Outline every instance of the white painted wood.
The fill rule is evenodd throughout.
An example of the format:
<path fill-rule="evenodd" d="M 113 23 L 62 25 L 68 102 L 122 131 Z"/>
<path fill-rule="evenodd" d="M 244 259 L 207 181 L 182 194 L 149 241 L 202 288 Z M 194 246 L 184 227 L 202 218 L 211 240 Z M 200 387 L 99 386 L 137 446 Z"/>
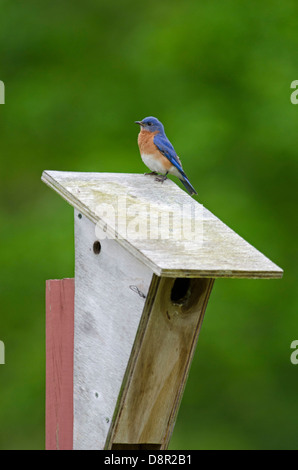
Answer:
<path fill-rule="evenodd" d="M 118 244 L 121 245 L 143 263 L 153 270 L 156 275 L 169 277 L 197 277 L 278 278 L 284 273 L 281 269 L 243 239 L 169 179 L 162 183 L 156 182 L 154 177 L 137 174 L 91 173 L 45 171 L 41 179 L 62 196 L 68 202 L 101 227 L 105 227 L 109 237 L 116 232 Z M 178 239 L 180 225 L 184 220 L 182 216 L 177 217 L 172 227 L 172 237 L 167 239 L 152 239 L 152 230 L 158 232 L 158 216 L 165 228 L 165 216 L 172 211 L 176 214 L 182 214 L 183 208 L 189 208 L 193 212 L 185 218 L 187 222 L 196 222 L 200 236 L 195 240 L 190 240 L 185 237 Z M 147 239 L 134 239 L 123 226 L 119 227 L 115 222 L 124 209 L 118 204 L 121 200 L 126 202 L 131 215 L 137 209 L 140 226 L 146 227 L 148 216 L 148 207 L 151 207 L 151 223 L 147 225 Z M 114 208 L 103 215 L 102 210 L 104 204 Z M 131 229 L 134 222 L 133 215 L 129 216 L 128 223 Z"/>
<path fill-rule="evenodd" d="M 95 224 L 83 215 L 81 218 L 75 210 L 75 322 L 74 345 L 74 449 L 103 449 L 112 419 L 120 389 L 144 306 L 152 275 L 152 271 L 129 253 L 117 241 L 107 239 L 102 241 L 100 254 L 94 254 L 93 245 L 97 238 L 95 232 Z"/>

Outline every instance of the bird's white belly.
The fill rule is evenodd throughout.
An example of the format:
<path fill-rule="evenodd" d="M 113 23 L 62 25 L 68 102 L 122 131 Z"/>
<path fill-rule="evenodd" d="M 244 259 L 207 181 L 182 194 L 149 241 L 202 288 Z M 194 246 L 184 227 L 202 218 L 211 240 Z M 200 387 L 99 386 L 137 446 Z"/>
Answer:
<path fill-rule="evenodd" d="M 141 154 L 141 157 L 145 165 L 152 171 L 158 172 L 159 173 L 163 173 L 163 174 L 167 171 L 161 161 L 153 155 L 151 154 Z"/>

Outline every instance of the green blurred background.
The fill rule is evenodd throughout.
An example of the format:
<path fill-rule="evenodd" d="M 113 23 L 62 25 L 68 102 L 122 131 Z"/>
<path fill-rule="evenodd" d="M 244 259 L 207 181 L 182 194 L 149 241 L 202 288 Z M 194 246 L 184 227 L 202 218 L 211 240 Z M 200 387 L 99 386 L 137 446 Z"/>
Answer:
<path fill-rule="evenodd" d="M 165 125 L 167 134 L 182 158 L 185 170 L 199 194 L 196 199 L 286 271 L 282 280 L 216 280 L 171 442 L 171 449 L 297 449 L 298 367 L 290 363 L 290 343 L 298 337 L 296 280 L 297 271 L 297 139 L 298 107 L 290 102 L 290 83 L 298 78 L 298 6 L 296 1 L 256 0 L 241 2 L 234 0 L 198 2 L 194 0 L 139 1 L 135 0 L 36 1 L 16 2 L 0 0 L 0 78 L 6 84 L 6 104 L 0 106 L 1 196 L 0 292 L 1 296 L 0 338 L 6 345 L 6 365 L 0 365 L 0 449 L 44 449 L 45 343 L 45 279 L 74 276 L 73 209 L 39 180 L 44 169 L 59 170 L 142 173 L 146 170 L 140 158 L 136 142 L 138 129 L 133 122 L 148 115 L 157 116 Z"/>

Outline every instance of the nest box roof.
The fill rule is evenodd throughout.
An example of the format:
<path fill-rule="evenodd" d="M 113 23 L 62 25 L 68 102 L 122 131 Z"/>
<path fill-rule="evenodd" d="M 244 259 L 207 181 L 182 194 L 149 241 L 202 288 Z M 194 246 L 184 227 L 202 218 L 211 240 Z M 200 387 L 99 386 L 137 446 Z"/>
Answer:
<path fill-rule="evenodd" d="M 281 269 L 227 226 L 173 182 L 169 179 L 162 183 L 155 181 L 154 177 L 140 174 L 90 173 L 51 171 L 44 171 L 41 179 L 74 207 L 96 224 L 99 233 L 103 236 L 112 237 L 159 276 L 178 277 L 196 277 L 273 278 L 280 278 L 283 273 Z"/>

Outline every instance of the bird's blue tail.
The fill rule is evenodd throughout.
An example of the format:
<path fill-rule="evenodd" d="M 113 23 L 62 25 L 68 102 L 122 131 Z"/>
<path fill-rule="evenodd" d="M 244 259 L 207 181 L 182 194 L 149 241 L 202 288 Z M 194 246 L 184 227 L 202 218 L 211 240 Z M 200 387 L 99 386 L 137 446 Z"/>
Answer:
<path fill-rule="evenodd" d="M 197 192 L 196 191 L 187 178 L 188 177 L 183 177 L 185 178 L 179 178 L 182 183 L 186 189 L 189 194 L 192 195 L 197 194 Z"/>

